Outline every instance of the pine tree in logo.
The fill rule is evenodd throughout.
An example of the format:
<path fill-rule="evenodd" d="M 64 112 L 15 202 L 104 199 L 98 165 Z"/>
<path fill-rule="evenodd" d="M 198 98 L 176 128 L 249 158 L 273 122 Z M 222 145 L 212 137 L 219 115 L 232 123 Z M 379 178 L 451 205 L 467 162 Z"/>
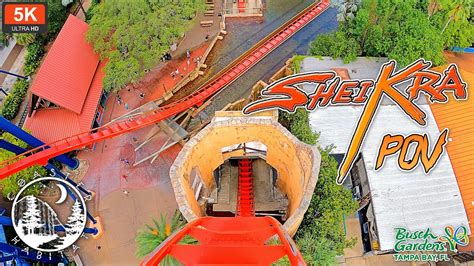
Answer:
<path fill-rule="evenodd" d="M 70 216 L 68 217 L 66 231 L 68 235 L 75 235 L 79 233 L 81 233 L 83 226 L 85 216 L 84 218 L 81 202 L 79 201 L 77 199 L 72 207 L 72 212 Z"/>
<path fill-rule="evenodd" d="M 27 196 L 26 198 L 25 196 L 26 204 L 26 210 L 22 217 L 20 221 L 20 227 L 24 229 L 25 236 L 26 235 L 31 235 L 39 233 L 38 229 L 45 225 L 42 223 L 40 207 L 38 206 L 36 198 L 32 196 Z"/>

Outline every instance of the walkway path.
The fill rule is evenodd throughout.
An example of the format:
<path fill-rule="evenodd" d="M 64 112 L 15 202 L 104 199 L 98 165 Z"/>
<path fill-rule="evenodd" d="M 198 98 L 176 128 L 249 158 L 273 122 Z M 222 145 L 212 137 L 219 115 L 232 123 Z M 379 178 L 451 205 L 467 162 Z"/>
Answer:
<path fill-rule="evenodd" d="M 144 228 L 145 223 L 150 223 L 162 213 L 171 215 L 177 206 L 169 177 L 169 169 L 182 146 L 177 144 L 161 154 L 152 164 L 145 162 L 135 167 L 131 166 L 136 160 L 144 157 L 154 152 L 166 141 L 167 135 L 161 133 L 145 146 L 135 153 L 135 149 L 141 141 L 145 140 L 152 128 L 148 127 L 140 130 L 98 143 L 93 151 L 84 151 L 79 153 L 78 158 L 89 162 L 89 166 L 83 181 L 86 187 L 96 192 L 95 202 L 88 208 L 101 216 L 106 233 L 98 240 L 90 240 L 81 239 L 78 243 L 80 247 L 79 254 L 85 265 L 136 265 L 139 261 L 135 256 L 135 237 L 138 230 Z M 160 98 L 191 72 L 196 66 L 193 59 L 201 57 L 209 46 L 210 42 L 205 42 L 205 34 L 209 31 L 210 39 L 220 31 L 219 24 L 220 19 L 216 11 L 214 27 L 202 29 L 198 22 L 191 28 L 172 55 L 173 59 L 160 64 L 149 72 L 139 83 L 122 90 L 119 94 L 122 99 L 122 104 L 118 103 L 113 92 L 109 97 L 102 125 L 149 101 Z M 189 66 L 186 57 L 187 48 L 191 53 Z M 173 78 L 171 73 L 177 70 L 181 73 Z M 130 167 L 120 160 L 125 159 L 130 162 Z M 199 22 L 202 18 L 201 14 L 195 21 Z M 141 93 L 145 93 L 145 99 L 140 98 Z"/>

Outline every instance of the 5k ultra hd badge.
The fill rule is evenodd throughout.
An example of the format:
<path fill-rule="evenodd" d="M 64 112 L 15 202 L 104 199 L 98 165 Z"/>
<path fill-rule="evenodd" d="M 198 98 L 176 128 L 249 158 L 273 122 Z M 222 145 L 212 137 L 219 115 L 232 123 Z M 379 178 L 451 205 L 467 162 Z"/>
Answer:
<path fill-rule="evenodd" d="M 2 20 L 2 32 L 7 33 L 41 33 L 47 31 L 47 7 L 46 3 L 38 3 L 32 2 L 28 3 L 20 2 L 4 2 L 2 8 L 3 13 Z"/>

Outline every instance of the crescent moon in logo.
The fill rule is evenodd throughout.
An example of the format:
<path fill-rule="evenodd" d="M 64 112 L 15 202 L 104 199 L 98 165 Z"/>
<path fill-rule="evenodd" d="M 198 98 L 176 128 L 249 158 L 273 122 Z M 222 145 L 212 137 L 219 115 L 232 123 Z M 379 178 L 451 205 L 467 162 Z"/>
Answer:
<path fill-rule="evenodd" d="M 56 204 L 61 204 L 66 200 L 67 196 L 67 192 L 65 186 L 61 184 L 56 184 L 58 188 L 59 188 L 61 193 L 60 192 L 60 197 L 56 202 Z"/>

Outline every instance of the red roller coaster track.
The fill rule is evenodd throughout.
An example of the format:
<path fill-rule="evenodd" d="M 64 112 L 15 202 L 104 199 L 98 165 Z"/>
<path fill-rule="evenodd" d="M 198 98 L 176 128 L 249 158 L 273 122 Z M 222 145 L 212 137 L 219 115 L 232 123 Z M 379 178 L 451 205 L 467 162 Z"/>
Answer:
<path fill-rule="evenodd" d="M 158 265 L 168 254 L 185 265 L 269 265 L 286 255 L 291 265 L 306 265 L 301 254 L 291 238 L 276 219 L 268 217 L 202 217 L 188 224 L 179 231 L 172 235 L 143 260 L 141 264 L 147 266 Z M 186 236 L 191 236 L 199 242 L 195 245 L 178 243 Z"/>
<path fill-rule="evenodd" d="M 254 211 L 254 202 L 253 187 L 252 164 L 252 160 L 244 158 L 246 159 L 239 160 L 239 164 L 238 187 L 238 194 L 237 215 L 244 217 L 254 216 L 255 212 Z"/>
<path fill-rule="evenodd" d="M 218 264 L 231 265 L 268 265 L 286 256 L 292 265 L 306 265 L 301 254 L 290 237 L 278 221 L 271 217 L 255 217 L 252 178 L 252 160 L 245 158 L 239 161 L 238 196 L 236 217 L 202 217 L 188 224 L 167 239 L 149 255 L 143 260 L 142 265 L 159 265 L 164 258 L 169 255 L 186 265 L 214 265 Z M 197 244 L 179 244 L 184 237 L 191 237 L 197 240 Z"/>
<path fill-rule="evenodd" d="M 205 100 L 234 81 L 281 44 L 315 18 L 330 5 L 327 1 L 312 4 L 286 23 L 263 39 L 227 67 L 218 73 L 212 78 L 192 94 L 179 100 L 151 111 L 146 112 L 139 116 L 132 119 L 118 122 L 75 135 L 52 143 L 49 143 L 26 152 L 0 164 L 0 180 L 21 170 L 36 164 L 44 165 L 48 163 L 48 160 L 62 154 L 87 146 L 91 144 L 151 125 L 184 111 L 194 106 L 202 105 Z"/>

